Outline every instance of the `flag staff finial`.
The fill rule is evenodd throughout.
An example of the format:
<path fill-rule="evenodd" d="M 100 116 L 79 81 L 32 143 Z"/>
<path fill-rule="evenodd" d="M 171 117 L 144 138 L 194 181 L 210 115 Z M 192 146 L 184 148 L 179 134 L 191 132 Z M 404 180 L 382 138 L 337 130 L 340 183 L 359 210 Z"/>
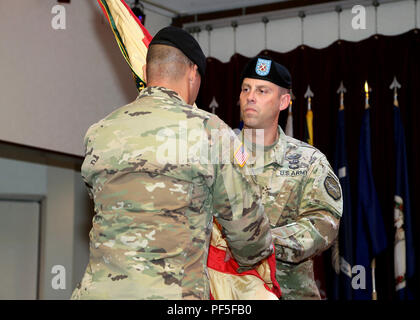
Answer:
<path fill-rule="evenodd" d="M 346 89 L 343 84 L 343 80 L 342 82 L 341 80 L 340 85 L 337 91 L 337 94 L 340 94 L 340 106 L 339 110 L 344 110 L 344 92 L 345 94 L 347 90 Z"/>
<path fill-rule="evenodd" d="M 213 114 L 215 114 L 215 109 L 219 107 L 219 105 L 216 100 L 214 95 L 213 98 L 209 106 L 209 109 L 211 109 Z"/>
<path fill-rule="evenodd" d="M 293 99 L 294 101 L 295 97 L 292 91 L 290 91 L 290 95 L 291 97 L 289 105 L 289 113 L 293 112 L 292 111 Z"/>
<path fill-rule="evenodd" d="M 398 82 L 396 78 L 396 76 L 395 75 L 392 84 L 391 82 L 390 89 L 393 90 L 394 90 L 394 106 L 399 107 L 398 100 L 398 89 L 402 87 L 401 86 Z"/>
<path fill-rule="evenodd" d="M 366 82 L 365 80 L 365 83 L 364 88 L 366 97 L 365 102 L 365 109 L 366 109 L 370 108 L 369 101 L 369 92 L 373 90 L 369 87 L 367 80 Z"/>
<path fill-rule="evenodd" d="M 311 90 L 309 84 L 306 92 L 304 96 L 304 97 L 308 99 L 308 110 L 311 110 L 311 100 L 314 95 L 314 94 Z"/>

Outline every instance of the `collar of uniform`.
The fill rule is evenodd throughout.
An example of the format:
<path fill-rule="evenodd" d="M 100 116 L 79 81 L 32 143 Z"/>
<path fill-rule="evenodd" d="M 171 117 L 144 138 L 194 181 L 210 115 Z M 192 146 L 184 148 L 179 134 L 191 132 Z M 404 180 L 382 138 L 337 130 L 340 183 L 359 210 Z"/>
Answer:
<path fill-rule="evenodd" d="M 269 165 L 273 163 L 276 163 L 281 166 L 284 158 L 284 153 L 286 149 L 286 145 L 285 134 L 281 128 L 282 127 L 278 126 L 278 138 L 276 142 L 272 145 L 265 148 L 264 157 L 264 159 L 265 165 Z"/>
<path fill-rule="evenodd" d="M 170 89 L 163 87 L 157 86 L 153 86 L 151 87 L 147 87 L 142 90 L 139 94 L 137 98 L 138 99 L 148 96 L 161 97 L 175 101 L 183 104 L 188 105 L 181 97 L 178 93 Z"/>
<path fill-rule="evenodd" d="M 276 161 L 279 165 L 282 165 L 284 158 L 287 146 L 286 135 L 280 126 L 278 126 L 279 136 L 278 142 L 277 143 L 275 147 L 276 149 L 275 155 Z"/>
<path fill-rule="evenodd" d="M 287 137 L 279 125 L 278 128 L 278 138 L 276 142 L 269 146 L 264 146 L 264 166 L 267 166 L 273 163 L 276 163 L 281 166 L 284 159 L 284 155 L 286 148 L 287 143 L 285 137 Z M 255 144 L 249 141 L 244 138 L 243 131 L 242 133 L 242 140 L 246 147 L 251 150 L 255 150 L 256 146 Z"/>

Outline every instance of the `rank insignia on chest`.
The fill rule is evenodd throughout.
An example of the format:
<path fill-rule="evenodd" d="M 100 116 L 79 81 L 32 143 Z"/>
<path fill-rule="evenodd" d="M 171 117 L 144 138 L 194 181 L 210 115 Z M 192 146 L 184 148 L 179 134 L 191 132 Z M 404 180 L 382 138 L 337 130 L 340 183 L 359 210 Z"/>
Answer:
<path fill-rule="evenodd" d="M 259 58 L 257 62 L 255 72 L 259 75 L 261 76 L 265 76 L 269 74 L 271 66 L 271 60 L 268 60 Z"/>
<path fill-rule="evenodd" d="M 245 149 L 243 144 L 241 142 L 241 144 L 234 154 L 234 157 L 236 161 L 239 165 L 241 167 L 243 167 L 249 157 L 249 155 Z"/>
<path fill-rule="evenodd" d="M 295 170 L 295 169 L 299 169 L 300 165 L 299 162 L 299 158 L 302 156 L 299 154 L 291 154 L 293 155 L 288 155 L 285 157 L 286 159 L 289 163 L 289 168 Z"/>

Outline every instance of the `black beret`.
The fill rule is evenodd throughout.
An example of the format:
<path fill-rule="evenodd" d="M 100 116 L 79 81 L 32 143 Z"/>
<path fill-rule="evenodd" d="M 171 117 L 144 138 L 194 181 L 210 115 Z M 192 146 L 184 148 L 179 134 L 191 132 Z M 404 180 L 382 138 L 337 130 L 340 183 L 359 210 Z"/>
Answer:
<path fill-rule="evenodd" d="M 287 68 L 271 59 L 270 57 L 262 56 L 258 56 L 253 58 L 249 61 L 245 67 L 242 72 L 240 81 L 242 82 L 245 78 L 250 78 L 264 80 L 269 81 L 279 86 L 287 89 L 291 89 L 292 83 L 291 76 Z"/>
<path fill-rule="evenodd" d="M 186 31 L 180 28 L 172 26 L 170 26 L 162 29 L 155 35 L 149 45 L 159 44 L 168 45 L 176 48 L 182 51 L 191 61 L 197 65 L 200 74 L 203 79 L 206 67 L 206 58 L 199 44 L 192 35 L 191 35 Z"/>

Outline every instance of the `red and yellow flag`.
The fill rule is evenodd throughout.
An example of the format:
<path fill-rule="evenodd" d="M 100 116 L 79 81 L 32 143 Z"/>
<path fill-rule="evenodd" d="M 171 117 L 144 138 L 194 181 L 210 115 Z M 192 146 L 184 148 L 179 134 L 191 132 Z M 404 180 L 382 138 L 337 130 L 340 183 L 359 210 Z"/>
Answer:
<path fill-rule="evenodd" d="M 147 49 L 152 39 L 152 37 L 126 3 L 122 0 L 97 0 L 110 24 L 118 45 L 124 57 L 131 69 L 138 89 L 140 92 L 146 85 L 144 80 L 142 67 L 146 62 Z"/>
<path fill-rule="evenodd" d="M 214 221 L 208 257 L 208 267 L 211 295 L 211 299 L 218 300 L 277 300 L 281 295 L 280 287 L 275 277 L 276 263 L 275 255 L 273 254 L 262 262 L 254 269 L 240 273 L 236 272 L 240 265 L 230 255 L 227 244 L 221 233 L 221 227 L 214 218 Z"/>

